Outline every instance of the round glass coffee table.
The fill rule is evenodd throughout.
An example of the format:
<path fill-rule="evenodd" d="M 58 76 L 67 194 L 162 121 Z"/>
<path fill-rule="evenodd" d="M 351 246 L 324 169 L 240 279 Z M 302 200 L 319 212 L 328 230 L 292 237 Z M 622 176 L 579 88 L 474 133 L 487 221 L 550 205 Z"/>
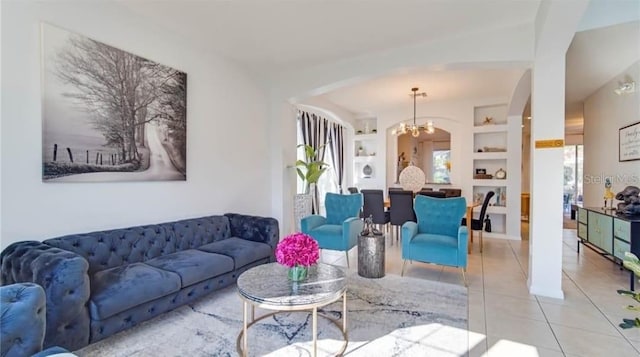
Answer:
<path fill-rule="evenodd" d="M 237 340 L 237 351 L 242 356 L 248 356 L 247 335 L 247 329 L 259 321 L 281 312 L 300 311 L 310 311 L 312 315 L 313 343 L 312 355 L 316 357 L 317 349 L 317 319 L 319 315 L 327 319 L 343 332 L 344 343 L 341 350 L 337 352 L 338 356 L 346 350 L 348 339 L 347 335 L 346 284 L 346 275 L 343 269 L 335 266 L 320 263 L 309 268 L 307 278 L 300 282 L 293 282 L 288 279 L 288 268 L 277 263 L 258 265 L 242 273 L 237 280 L 238 292 L 243 301 L 243 329 L 239 334 Z M 318 314 L 318 309 L 340 299 L 343 299 L 342 325 L 337 320 Z M 255 306 L 261 308 L 276 311 L 255 319 Z M 250 322 L 248 307 L 250 305 Z"/>

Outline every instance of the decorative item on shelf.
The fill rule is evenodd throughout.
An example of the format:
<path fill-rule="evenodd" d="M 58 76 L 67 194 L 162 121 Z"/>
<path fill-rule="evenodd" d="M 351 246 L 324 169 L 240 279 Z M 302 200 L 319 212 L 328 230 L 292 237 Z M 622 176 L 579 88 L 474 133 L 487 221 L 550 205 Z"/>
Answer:
<path fill-rule="evenodd" d="M 372 132 L 373 133 L 377 133 L 377 129 L 372 129 L 371 133 Z"/>
<path fill-rule="evenodd" d="M 358 130 L 357 129 L 356 134 L 361 135 L 359 134 L 363 134 L 363 131 L 362 130 Z"/>
<path fill-rule="evenodd" d="M 490 219 L 489 215 L 487 215 L 484 221 L 484 228 L 485 232 L 492 232 L 491 220 Z"/>
<path fill-rule="evenodd" d="M 482 125 L 490 125 L 494 124 L 493 119 L 493 117 L 485 117 L 484 121 L 483 121 Z"/>
<path fill-rule="evenodd" d="M 502 147 L 489 147 L 485 146 L 482 151 L 479 149 L 478 153 L 479 152 L 506 152 L 506 149 Z"/>
<path fill-rule="evenodd" d="M 627 216 L 640 215 L 640 188 L 633 186 L 628 186 L 622 191 L 617 193 L 615 197 L 617 200 L 624 201 L 617 204 L 617 213 L 627 215 Z"/>
<path fill-rule="evenodd" d="M 363 167 L 362 171 L 364 179 L 365 178 L 371 178 L 373 173 L 373 168 L 368 164 L 367 164 Z"/>
<path fill-rule="evenodd" d="M 399 181 L 401 185 L 404 190 L 411 191 L 415 193 L 421 190 L 425 183 L 426 179 L 425 173 L 421 169 L 416 166 L 411 165 L 403 169 L 399 177 Z"/>
<path fill-rule="evenodd" d="M 358 151 L 358 156 L 365 156 L 365 151 L 363 146 L 359 146 Z"/>
<path fill-rule="evenodd" d="M 475 170 L 474 179 L 491 179 L 493 176 L 490 174 L 486 174 L 486 169 L 482 168 L 476 168 Z"/>
<path fill-rule="evenodd" d="M 400 123 L 398 127 L 392 130 L 392 135 L 401 135 L 410 132 L 413 137 L 418 137 L 421 130 L 428 134 L 432 134 L 436 131 L 432 121 L 428 121 L 425 125 L 416 125 L 416 97 L 419 96 L 425 97 L 427 96 L 426 92 L 416 93 L 420 88 L 415 87 L 410 90 L 414 93 L 410 94 L 413 98 L 413 124 L 408 124 L 404 122 Z"/>
<path fill-rule="evenodd" d="M 444 164 L 448 172 L 452 171 L 451 170 L 451 161 L 447 160 Z"/>
<path fill-rule="evenodd" d="M 476 192 L 478 193 L 475 193 L 473 198 L 473 202 L 478 204 L 482 204 L 484 200 L 484 193 L 480 192 Z"/>
<path fill-rule="evenodd" d="M 502 203 L 502 206 L 506 206 L 507 201 L 506 200 L 506 188 L 505 188 L 501 191 L 500 195 L 500 199 Z"/>
<path fill-rule="evenodd" d="M 319 247 L 318 242 L 308 235 L 301 233 L 295 233 L 286 237 L 277 244 L 275 252 L 276 259 L 279 264 L 289 267 L 288 276 L 292 281 L 299 281 L 304 280 L 307 276 L 308 268 L 316 263 L 319 259 Z"/>
<path fill-rule="evenodd" d="M 495 206 L 501 206 L 503 205 L 501 201 L 501 187 L 498 187 L 494 190 L 495 194 Z"/>
<path fill-rule="evenodd" d="M 605 190 L 603 197 L 604 199 L 604 205 L 603 209 L 608 210 L 613 210 L 613 199 L 615 196 L 612 190 L 611 191 L 612 185 L 611 178 L 606 176 L 604 184 Z M 609 203 L 609 207 L 607 207 L 607 203 Z"/>
<path fill-rule="evenodd" d="M 477 152 L 481 153 L 482 151 L 483 153 L 483 150 L 479 148 L 478 150 L 477 148 Z"/>
<path fill-rule="evenodd" d="M 506 179 L 506 171 L 501 168 L 497 171 L 496 171 L 494 175 L 496 179 Z"/>

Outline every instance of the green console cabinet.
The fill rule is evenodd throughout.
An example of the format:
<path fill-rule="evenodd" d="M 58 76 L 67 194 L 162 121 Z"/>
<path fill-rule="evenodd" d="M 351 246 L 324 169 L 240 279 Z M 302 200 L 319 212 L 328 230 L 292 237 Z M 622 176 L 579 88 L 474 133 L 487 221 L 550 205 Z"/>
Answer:
<path fill-rule="evenodd" d="M 615 211 L 608 210 L 604 210 L 600 208 L 588 208 L 578 207 L 578 222 L 577 231 L 579 242 L 598 248 L 604 255 L 609 256 L 616 261 L 621 261 L 624 257 L 624 252 L 630 251 L 640 257 L 640 216 L 634 216 L 630 217 L 622 215 L 616 215 Z"/>

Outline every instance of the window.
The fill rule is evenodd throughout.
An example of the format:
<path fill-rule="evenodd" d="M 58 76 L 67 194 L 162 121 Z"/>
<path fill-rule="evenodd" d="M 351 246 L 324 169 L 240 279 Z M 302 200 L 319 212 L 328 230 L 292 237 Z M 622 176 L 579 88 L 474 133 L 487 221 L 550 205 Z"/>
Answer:
<path fill-rule="evenodd" d="M 433 153 L 433 183 L 450 183 L 450 176 L 449 178 L 450 170 L 450 150 L 434 150 Z"/>
<path fill-rule="evenodd" d="M 564 147 L 564 188 L 563 197 L 564 209 L 568 212 L 572 203 L 582 202 L 583 184 L 583 145 L 569 145 Z"/>

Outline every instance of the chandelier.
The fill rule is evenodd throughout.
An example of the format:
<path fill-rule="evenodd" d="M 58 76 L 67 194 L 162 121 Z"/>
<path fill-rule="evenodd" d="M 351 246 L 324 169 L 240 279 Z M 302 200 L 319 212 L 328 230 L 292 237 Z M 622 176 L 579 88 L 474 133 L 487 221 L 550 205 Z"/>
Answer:
<path fill-rule="evenodd" d="M 407 123 L 400 123 L 398 127 L 392 130 L 392 135 L 401 135 L 410 132 L 413 137 L 418 137 L 421 130 L 428 134 L 433 134 L 435 131 L 432 121 L 428 121 L 425 125 L 416 125 L 416 97 L 419 96 L 425 97 L 428 95 L 424 92 L 418 93 L 419 88 L 415 87 L 410 90 L 414 93 L 410 94 L 413 98 L 413 124 Z"/>

